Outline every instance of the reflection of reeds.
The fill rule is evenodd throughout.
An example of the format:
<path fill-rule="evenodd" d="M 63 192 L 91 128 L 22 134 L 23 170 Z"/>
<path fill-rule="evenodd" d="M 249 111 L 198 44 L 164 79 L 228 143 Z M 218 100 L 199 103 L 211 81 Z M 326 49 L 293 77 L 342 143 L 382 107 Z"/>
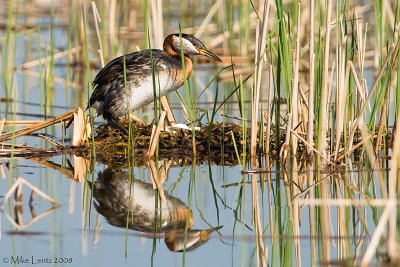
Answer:
<path fill-rule="evenodd" d="M 148 162 L 151 171 L 151 175 L 153 184 L 153 188 L 158 190 L 159 196 L 160 194 L 160 199 L 162 200 L 162 204 L 164 204 L 166 203 L 166 199 L 165 194 L 163 188 L 163 183 L 162 178 L 153 160 L 149 160 L 149 164 Z"/>
<path fill-rule="evenodd" d="M 28 187 L 34 192 L 47 201 L 53 206 L 51 207 L 57 207 L 59 204 L 52 198 L 26 180 L 20 177 L 21 178 L 16 179 L 14 183 L 9 189 L 7 193 L 5 194 L 4 199 L 0 202 L 0 206 L 4 205 L 4 204 L 11 196 L 17 190 L 19 190 L 22 185 L 24 185 Z"/>

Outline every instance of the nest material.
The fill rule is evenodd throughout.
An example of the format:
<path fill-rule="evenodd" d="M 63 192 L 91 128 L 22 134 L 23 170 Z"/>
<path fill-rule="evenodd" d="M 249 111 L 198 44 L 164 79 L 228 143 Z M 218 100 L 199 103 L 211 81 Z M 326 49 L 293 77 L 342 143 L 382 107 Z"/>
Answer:
<path fill-rule="evenodd" d="M 250 131 L 247 129 L 246 139 L 243 139 L 243 131 L 241 126 L 230 123 L 215 123 L 215 124 L 202 126 L 193 134 L 191 130 L 180 129 L 176 130 L 161 131 L 158 142 L 158 157 L 163 158 L 181 158 L 185 157 L 190 158 L 196 155 L 196 158 L 201 161 L 203 159 L 220 161 L 222 157 L 224 164 L 231 165 L 237 163 L 237 159 L 235 145 L 239 153 L 242 153 L 244 142 L 249 143 Z M 152 125 L 141 125 L 133 122 L 131 125 L 131 135 L 130 139 L 109 125 L 101 125 L 96 130 L 95 144 L 96 154 L 100 161 L 114 163 L 120 158 L 121 162 L 126 159 L 129 153 L 137 158 L 141 158 L 147 155 L 152 131 Z M 130 128 L 128 124 L 124 123 L 126 128 Z M 194 143 L 195 149 L 193 148 Z"/>
<path fill-rule="evenodd" d="M 158 150 L 157 155 L 159 159 L 176 159 L 177 165 L 183 161 L 192 162 L 194 155 L 197 164 L 208 161 L 218 165 L 237 165 L 238 161 L 235 146 L 241 158 L 246 151 L 242 149 L 249 149 L 250 139 L 250 129 L 245 129 L 245 137 L 243 134 L 243 129 L 241 125 L 226 122 L 224 123 L 216 123 L 212 125 L 203 125 L 193 134 L 191 130 L 182 129 L 171 131 L 161 131 L 158 142 Z M 142 165 L 147 157 L 153 125 L 143 125 L 132 122 L 131 127 L 131 135 L 130 139 L 109 125 L 101 125 L 96 130 L 95 145 L 97 160 L 106 164 L 119 165 L 119 163 L 126 165 L 128 156 L 137 164 Z M 278 156 L 278 151 L 285 139 L 286 132 L 285 128 L 281 128 L 280 134 L 279 144 L 277 144 L 275 129 L 271 128 L 271 137 L 269 145 L 270 149 L 270 157 L 274 158 Z M 299 141 L 297 151 L 297 157 L 302 158 L 307 157 L 305 145 Z M 361 132 L 357 131 L 353 140 L 354 146 L 363 141 L 362 140 Z M 357 159 L 363 150 L 362 146 L 353 151 L 352 155 Z M 391 142 L 392 131 L 388 131 L 385 136 L 389 143 Z M 121 124 L 129 128 L 128 122 Z M 344 137 L 342 136 L 340 141 L 344 142 Z M 195 143 L 195 149 L 192 147 Z"/>

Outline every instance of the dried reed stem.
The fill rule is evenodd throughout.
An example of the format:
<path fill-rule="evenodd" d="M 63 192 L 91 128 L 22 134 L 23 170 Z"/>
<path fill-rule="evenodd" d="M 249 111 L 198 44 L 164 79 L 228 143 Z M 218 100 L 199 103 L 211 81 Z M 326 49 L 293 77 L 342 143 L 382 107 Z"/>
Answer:
<path fill-rule="evenodd" d="M 343 52 L 343 47 L 338 44 L 337 50 L 338 50 L 337 60 L 338 64 L 337 75 L 336 98 L 336 112 L 335 143 L 335 147 L 334 158 L 336 161 L 338 154 L 339 149 L 341 142 L 341 136 L 343 131 L 344 123 L 346 98 L 347 86 L 348 82 L 347 81 L 349 77 L 349 63 L 345 71 L 345 52 Z"/>
<path fill-rule="evenodd" d="M 270 151 L 270 146 L 271 126 L 271 113 L 273 94 L 273 71 L 271 63 L 269 66 L 269 86 L 267 92 L 267 111 L 268 112 L 264 113 L 264 118 L 266 126 L 265 137 L 265 154 L 268 155 Z"/>
<path fill-rule="evenodd" d="M 256 52 L 255 61 L 254 80 L 254 84 L 252 87 L 252 119 L 251 124 L 250 153 L 253 159 L 256 155 L 256 151 L 258 128 L 258 115 L 259 97 L 261 89 L 262 72 L 263 62 L 262 58 L 264 53 L 266 42 L 266 33 L 267 29 L 270 5 L 270 0 L 264 1 L 263 18 L 261 23 L 257 24 L 256 39 Z"/>
<path fill-rule="evenodd" d="M 324 155 L 317 150 L 303 138 L 292 129 L 289 131 L 294 135 L 300 140 L 310 149 L 319 155 L 327 162 L 330 164 L 334 165 L 334 163 L 332 162 Z"/>
<path fill-rule="evenodd" d="M 298 105 L 299 101 L 298 97 L 299 91 L 299 75 L 300 53 L 300 34 L 301 12 L 301 5 L 299 1 L 298 6 L 298 10 L 297 33 L 294 64 L 293 75 L 293 82 L 292 99 L 291 103 L 292 103 L 291 111 L 292 121 L 289 131 L 296 131 L 293 127 L 297 127 L 298 121 Z M 298 142 L 296 136 L 294 136 L 291 139 L 292 150 L 291 148 L 292 155 L 296 155 L 297 149 L 297 144 Z"/>
<path fill-rule="evenodd" d="M 353 141 L 354 135 L 362 120 L 367 106 L 373 95 L 378 86 L 381 77 L 384 73 L 389 64 L 390 60 L 393 59 L 395 63 L 395 59 L 397 58 L 399 52 L 400 46 L 400 38 L 399 38 L 396 45 L 394 49 L 392 48 L 389 53 L 377 76 L 373 85 L 363 105 L 359 111 L 358 115 L 355 121 L 352 126 L 349 136 L 348 141 L 349 145 L 348 149 L 350 150 Z"/>
<path fill-rule="evenodd" d="M 383 199 L 379 198 L 369 199 L 360 200 L 356 199 L 339 199 L 341 200 L 329 198 L 325 199 L 320 198 L 318 199 L 304 199 L 300 198 L 299 201 L 299 205 L 316 206 L 347 206 L 351 207 L 352 206 L 356 207 L 359 206 L 367 206 L 382 207 L 387 206 L 388 202 L 388 199 Z M 400 203 L 399 199 L 393 203 L 398 206 Z"/>
<path fill-rule="evenodd" d="M 5 122 L 6 122 L 4 118 L 1 120 L 0 121 L 0 137 L 2 133 L 5 125 L 6 125 Z"/>
<path fill-rule="evenodd" d="M 307 152 L 310 156 L 313 150 L 314 144 L 313 132 L 314 130 L 314 64 L 315 60 L 314 47 L 314 0 L 310 0 L 310 33 L 309 56 L 309 83 L 308 106 L 308 112 L 307 135 L 307 143 L 311 145 L 307 147 Z"/>
<path fill-rule="evenodd" d="M 328 126 L 328 98 L 329 96 L 328 91 L 329 69 L 330 47 L 330 28 L 332 8 L 332 0 L 328 0 L 327 8 L 326 25 L 326 29 L 324 51 L 324 56 L 323 73 L 321 95 L 321 99 L 319 121 L 319 135 L 318 133 L 319 149 L 322 155 L 327 155 L 327 141 L 326 141 Z"/>
<path fill-rule="evenodd" d="M 176 121 L 173 114 L 172 110 L 168 101 L 168 98 L 166 96 L 162 96 L 164 97 L 161 97 L 161 103 L 163 107 L 163 108 L 167 115 L 167 119 L 169 124 L 175 124 L 176 122 Z"/>
<path fill-rule="evenodd" d="M 92 1 L 91 3 L 93 12 L 95 25 L 97 37 L 99 43 L 99 47 L 98 51 L 100 58 L 101 65 L 103 68 L 105 64 L 104 60 L 102 44 L 100 36 L 99 25 L 100 22 L 101 24 L 101 18 L 99 13 L 98 12 L 97 8 L 96 3 Z"/>
<path fill-rule="evenodd" d="M 195 37 L 200 38 L 206 28 L 207 27 L 208 27 L 211 20 L 214 15 L 218 10 L 223 1 L 221 0 L 217 0 L 214 4 L 209 11 L 207 15 L 200 26 L 197 30 L 194 35 Z"/>
<path fill-rule="evenodd" d="M 29 68 L 35 67 L 44 64 L 48 63 L 52 60 L 54 60 L 59 59 L 64 57 L 73 55 L 73 54 L 81 52 L 82 48 L 80 47 L 74 47 L 76 48 L 71 48 L 71 49 L 56 53 L 54 55 L 50 55 L 44 58 L 39 59 L 24 63 L 16 67 L 17 69 L 17 71 L 23 71 Z"/>
<path fill-rule="evenodd" d="M 108 25 L 109 29 L 108 35 L 109 33 L 109 46 L 110 50 L 114 49 L 116 41 L 117 41 L 117 37 L 115 24 L 116 20 L 116 0 L 111 0 L 110 6 L 109 21 Z"/>
<path fill-rule="evenodd" d="M 166 112 L 162 110 L 158 124 L 154 132 L 154 136 L 152 133 L 152 137 L 150 141 L 150 145 L 148 154 L 148 158 L 153 158 L 155 153 L 155 151 L 157 146 L 160 133 L 160 132 L 163 127 L 166 114 Z"/>
<path fill-rule="evenodd" d="M 85 141 L 86 141 L 86 137 L 90 136 L 91 130 L 90 124 L 83 111 L 81 108 L 78 108 L 76 112 L 73 114 L 74 120 L 73 124 L 72 145 L 73 146 L 79 146 L 84 145 Z"/>
<path fill-rule="evenodd" d="M 36 131 L 55 124 L 68 121 L 72 118 L 74 113 L 77 112 L 77 108 L 76 108 L 64 113 L 58 117 L 34 124 L 32 126 L 21 129 L 16 131 L 4 133 L 0 135 L 0 142 L 3 142 L 7 140 L 29 134 Z"/>
<path fill-rule="evenodd" d="M 44 121 L 34 120 L 16 120 L 14 121 L 4 120 L 4 125 L 8 126 L 9 125 L 30 125 L 40 123 Z M 1 121 L 0 123 L 1 125 Z M 1 134 L 1 130 L 0 132 Z"/>

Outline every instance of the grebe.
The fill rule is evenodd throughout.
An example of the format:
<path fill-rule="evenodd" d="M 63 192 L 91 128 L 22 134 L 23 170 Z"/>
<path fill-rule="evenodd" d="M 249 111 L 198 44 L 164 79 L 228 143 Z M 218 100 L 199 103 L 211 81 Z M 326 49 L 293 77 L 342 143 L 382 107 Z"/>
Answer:
<path fill-rule="evenodd" d="M 89 101 L 89 106 L 95 109 L 98 116 L 101 115 L 113 126 L 121 129 L 116 121 L 130 112 L 150 103 L 154 100 L 154 92 L 152 68 L 152 59 L 153 63 L 155 76 L 155 90 L 158 97 L 164 96 L 180 87 L 184 84 L 184 78 L 188 79 L 192 72 L 192 62 L 189 56 L 194 55 L 203 55 L 217 61 L 222 62 L 220 58 L 208 50 L 200 40 L 188 34 L 181 34 L 182 40 L 178 32 L 166 37 L 163 44 L 163 50 L 155 49 L 141 51 L 132 53 L 115 58 L 99 71 L 92 84 L 94 89 Z M 182 67 L 181 48 L 181 42 L 184 56 L 185 70 L 185 75 Z M 124 78 L 124 61 L 125 59 L 126 79 L 126 88 Z"/>

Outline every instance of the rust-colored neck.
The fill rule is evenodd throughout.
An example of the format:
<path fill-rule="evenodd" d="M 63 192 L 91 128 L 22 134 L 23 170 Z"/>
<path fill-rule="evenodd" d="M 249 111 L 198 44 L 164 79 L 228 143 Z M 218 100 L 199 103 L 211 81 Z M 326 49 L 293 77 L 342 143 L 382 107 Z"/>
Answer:
<path fill-rule="evenodd" d="M 185 56 L 184 59 L 185 65 L 186 75 L 186 79 L 190 79 L 189 78 L 192 72 L 193 66 L 191 59 L 190 60 L 189 56 Z"/>
<path fill-rule="evenodd" d="M 165 40 L 163 44 L 163 50 L 169 55 L 175 58 L 181 63 L 181 55 L 179 51 L 179 53 L 173 49 L 173 45 L 174 41 L 173 39 L 173 35 L 169 35 Z M 189 78 L 192 72 L 193 66 L 191 59 L 187 56 L 185 54 L 184 59 L 186 74 L 186 79 L 190 79 Z"/>
<path fill-rule="evenodd" d="M 179 56 L 180 58 L 180 54 L 176 52 L 173 48 L 173 35 L 169 35 L 164 41 L 163 46 L 163 50 L 168 54 L 174 57 Z"/>

